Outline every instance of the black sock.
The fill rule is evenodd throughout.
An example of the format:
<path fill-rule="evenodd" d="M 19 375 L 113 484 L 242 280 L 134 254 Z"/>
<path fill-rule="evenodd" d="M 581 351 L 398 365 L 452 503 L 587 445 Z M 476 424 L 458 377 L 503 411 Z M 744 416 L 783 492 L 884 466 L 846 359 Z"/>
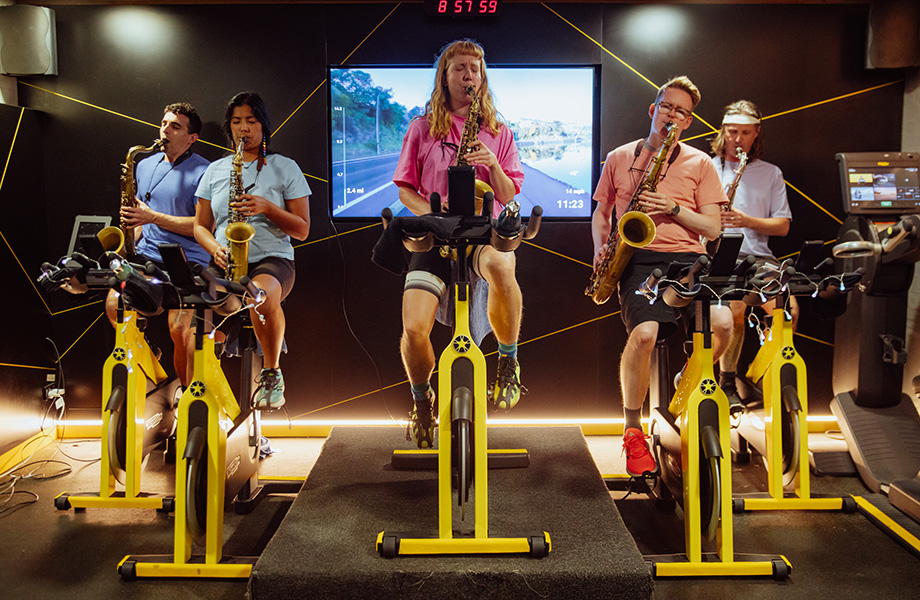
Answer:
<path fill-rule="evenodd" d="M 633 410 L 624 407 L 625 421 L 624 430 L 631 428 L 636 428 L 642 431 L 641 417 L 642 419 L 642 410 L 640 409 Z"/>
<path fill-rule="evenodd" d="M 724 388 L 728 387 L 735 388 L 736 384 L 735 381 L 736 373 L 723 371 L 720 375 L 720 387 L 724 389 Z"/>

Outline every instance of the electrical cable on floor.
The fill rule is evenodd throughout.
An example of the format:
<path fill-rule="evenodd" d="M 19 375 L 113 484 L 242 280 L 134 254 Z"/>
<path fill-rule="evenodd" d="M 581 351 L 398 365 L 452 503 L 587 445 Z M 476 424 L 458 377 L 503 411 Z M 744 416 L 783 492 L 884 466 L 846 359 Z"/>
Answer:
<path fill-rule="evenodd" d="M 342 263 L 342 309 L 346 324 L 350 333 L 370 362 L 374 370 L 378 384 L 377 392 L 383 392 L 382 380 L 378 366 L 373 357 L 362 342 L 353 328 L 348 313 L 345 294 L 347 275 L 347 262 L 339 233 L 335 225 L 331 211 L 327 209 L 327 215 L 329 219 L 330 226 L 332 227 Z M 398 423 L 397 418 L 393 416 L 387 401 L 386 395 L 384 394 L 383 401 L 383 405 L 386 410 L 391 422 Z"/>

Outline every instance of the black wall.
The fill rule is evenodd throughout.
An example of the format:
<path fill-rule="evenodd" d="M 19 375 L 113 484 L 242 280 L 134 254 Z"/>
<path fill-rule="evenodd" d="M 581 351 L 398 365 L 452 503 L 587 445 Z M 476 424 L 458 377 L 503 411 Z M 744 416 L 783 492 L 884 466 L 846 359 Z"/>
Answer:
<path fill-rule="evenodd" d="M 742 97 L 756 101 L 767 116 L 890 82 L 899 83 L 765 121 L 767 159 L 781 166 L 789 182 L 837 218 L 842 216 L 835 152 L 899 150 L 903 88 L 901 71 L 863 69 L 868 5 L 672 5 L 666 6 L 508 3 L 499 18 L 479 21 L 434 20 L 423 15 L 422 4 L 264 5 L 128 7 L 64 6 L 57 7 L 59 76 L 21 78 L 19 102 L 43 115 L 36 153 L 43 157 L 43 175 L 30 180 L 28 203 L 37 209 L 28 228 L 45 243 L 15 246 L 29 275 L 37 274 L 39 263 L 64 254 L 76 214 L 117 214 L 119 165 L 130 146 L 155 139 L 156 129 L 132 119 L 156 124 L 164 104 L 181 98 L 194 103 L 206 122 L 203 140 L 224 146 L 218 127 L 226 101 L 239 90 L 256 89 L 267 100 L 275 128 L 301 106 L 273 138 L 274 149 L 295 159 L 309 177 L 313 226 L 308 242 L 296 249 L 297 283 L 286 304 L 290 353 L 282 358 L 291 417 L 337 418 L 403 416 L 408 408 L 408 391 L 398 353 L 401 280 L 371 264 L 369 257 L 380 227 L 330 223 L 327 213 L 328 152 L 325 71 L 326 64 L 430 63 L 444 42 L 472 36 L 485 45 L 489 63 L 589 63 L 602 65 L 601 153 L 646 134 L 654 88 L 609 53 L 658 85 L 674 74 L 688 74 L 703 91 L 699 117 L 717 126 L 723 105 Z M 526 302 L 520 354 L 528 395 L 515 412 L 516 417 L 609 417 L 621 415 L 617 365 L 626 336 L 614 301 L 599 308 L 583 295 L 592 250 L 588 221 L 545 223 L 538 239 L 518 250 L 519 278 Z M 80 339 L 63 358 L 70 408 L 92 416 L 99 411 L 100 368 L 114 338 L 103 318 L 87 330 L 102 311 L 102 304 L 93 304 L 52 317 L 52 336 L 62 350 Z M 833 337 L 832 324 L 820 320 L 805 300 L 797 343 L 808 364 L 812 413 L 829 413 L 831 348 Z M 795 219 L 789 237 L 773 241 L 778 257 L 795 251 L 805 239 L 834 240 L 839 224 L 797 192 L 788 190 Z M 117 45 L 108 30 L 113 20 L 136 12 L 162 20 L 166 34 L 149 40 L 150 31 Z M 631 41 L 630 24 L 652 10 L 666 11 L 684 23 L 682 35 L 646 25 L 641 43 Z M 18 340 L 25 346 L 40 346 L 30 318 L 9 321 L 4 353 Z M 35 312 L 42 301 L 28 289 L 14 300 L 19 314 Z M 53 310 L 88 304 L 90 297 L 45 296 Z M 5 234 L 19 201 L 3 187 Z M 200 142 L 195 149 L 211 160 L 223 154 L 221 149 Z M 684 137 L 701 136 L 711 131 L 698 119 Z M 434 336 L 436 349 L 444 346 L 449 332 L 439 325 Z M 495 339 L 487 338 L 483 350 L 494 352 Z M 36 349 L 30 359 L 45 367 Z M 690 142 L 707 149 L 706 138 Z"/>

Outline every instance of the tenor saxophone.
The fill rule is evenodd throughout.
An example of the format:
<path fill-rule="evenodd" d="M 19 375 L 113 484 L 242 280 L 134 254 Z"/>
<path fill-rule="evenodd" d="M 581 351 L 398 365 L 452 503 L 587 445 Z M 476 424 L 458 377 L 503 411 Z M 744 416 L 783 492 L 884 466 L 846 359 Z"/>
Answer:
<path fill-rule="evenodd" d="M 243 160 L 242 151 L 247 138 L 242 138 L 238 141 L 232 162 L 229 196 L 228 213 L 228 224 L 225 231 L 229 249 L 227 275 L 231 281 L 237 282 L 248 273 L 248 256 L 249 244 L 255 233 L 253 226 L 246 222 L 246 218 L 233 206 L 245 192 L 242 180 L 242 168 Z"/>
<path fill-rule="evenodd" d="M 137 186 L 135 176 L 135 160 L 138 155 L 153 152 L 162 148 L 163 140 L 157 138 L 149 148 L 142 145 L 132 146 L 128 151 L 125 161 L 121 166 L 120 189 L 120 207 L 137 207 Z M 113 226 L 104 228 L 96 234 L 105 251 L 113 251 L 125 257 L 132 257 L 135 253 L 135 237 L 134 228 L 127 225 L 124 218 L 120 216 L 118 227 Z"/>
<path fill-rule="evenodd" d="M 659 151 L 649 164 L 633 194 L 625 213 L 617 222 L 617 227 L 613 229 L 601 251 L 601 259 L 593 273 L 589 285 L 584 292 L 598 305 L 607 302 L 615 290 L 625 268 L 636 249 L 647 246 L 655 239 L 656 227 L 653 221 L 638 205 L 640 195 L 645 191 L 656 191 L 661 169 L 670 148 L 675 141 L 679 128 L 674 122 L 667 124 L 668 133 Z"/>
<path fill-rule="evenodd" d="M 726 192 L 729 202 L 725 206 L 724 211 L 728 211 L 732 209 L 735 195 L 740 182 L 741 177 L 746 167 L 748 160 L 748 156 L 741 147 L 736 147 L 736 155 L 739 159 L 740 163 L 739 167 L 735 171 L 735 176 L 732 182 L 727 189 Z"/>
<path fill-rule="evenodd" d="M 473 86 L 468 86 L 465 91 L 472 98 L 468 114 L 465 120 L 457 153 L 456 166 L 470 166 L 465 157 L 470 150 L 470 146 L 477 140 L 480 127 L 481 111 L 480 101 Z M 494 191 L 488 184 L 476 178 L 475 183 L 475 215 L 481 213 L 485 193 Z"/>
<path fill-rule="evenodd" d="M 748 156 L 741 147 L 736 147 L 736 156 L 739 158 L 740 164 L 738 168 L 734 170 L 735 175 L 732 182 L 726 189 L 726 195 L 728 199 L 728 203 L 723 205 L 722 211 L 725 212 L 732 210 L 734 200 L 740 180 L 748 162 Z M 705 244 L 707 255 L 712 256 L 718 251 L 721 240 L 721 235 L 711 241 L 702 236 L 701 241 Z"/>

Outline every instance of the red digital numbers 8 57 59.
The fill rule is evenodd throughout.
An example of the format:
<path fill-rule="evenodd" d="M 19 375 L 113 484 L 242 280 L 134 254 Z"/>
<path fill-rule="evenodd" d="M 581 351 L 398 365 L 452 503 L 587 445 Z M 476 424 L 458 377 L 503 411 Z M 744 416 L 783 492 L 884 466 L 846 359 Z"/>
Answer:
<path fill-rule="evenodd" d="M 425 2 L 428 14 L 450 16 L 461 16 L 494 15 L 499 13 L 501 1 L 500 0 L 429 0 Z"/>

